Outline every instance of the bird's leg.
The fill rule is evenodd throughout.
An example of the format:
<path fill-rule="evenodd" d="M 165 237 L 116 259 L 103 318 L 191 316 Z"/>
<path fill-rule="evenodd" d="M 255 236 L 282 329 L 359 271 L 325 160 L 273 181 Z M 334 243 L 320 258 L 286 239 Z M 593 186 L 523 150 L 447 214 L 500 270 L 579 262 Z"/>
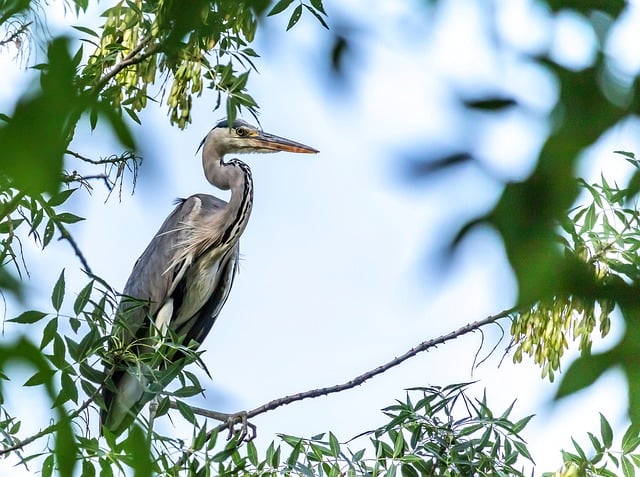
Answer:
<path fill-rule="evenodd" d="M 238 435 L 238 441 L 240 442 L 244 441 L 248 442 L 251 441 L 257 437 L 257 430 L 256 426 L 248 421 L 247 411 L 242 411 L 235 413 L 225 413 L 214 411 L 207 411 L 207 416 L 225 423 L 227 424 L 229 431 L 227 440 L 230 440 L 234 435 Z"/>
<path fill-rule="evenodd" d="M 150 441 L 153 433 L 153 426 L 155 419 L 158 406 L 159 398 L 157 394 L 150 402 L 149 405 L 149 439 Z"/>
<path fill-rule="evenodd" d="M 256 426 L 248 421 L 247 411 L 242 411 L 233 414 L 229 414 L 226 422 L 228 423 L 229 429 L 227 440 L 230 440 L 234 434 L 238 434 L 238 442 L 244 441 L 249 442 L 257 437 L 257 430 Z M 235 428 L 238 423 L 240 425 L 239 429 Z"/>

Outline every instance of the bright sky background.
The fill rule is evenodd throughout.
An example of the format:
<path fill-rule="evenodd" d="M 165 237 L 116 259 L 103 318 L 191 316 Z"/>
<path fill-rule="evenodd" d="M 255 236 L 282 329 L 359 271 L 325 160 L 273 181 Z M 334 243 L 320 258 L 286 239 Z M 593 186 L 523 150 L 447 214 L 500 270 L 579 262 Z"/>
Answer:
<path fill-rule="evenodd" d="M 556 98 L 554 81 L 531 65 L 523 64 L 510 49 L 495 52 L 486 33 L 491 17 L 472 0 L 445 2 L 435 13 L 422 8 L 423 2 L 324 1 L 332 28 L 356 27 L 352 55 L 346 58 L 347 83 L 341 84 L 330 76 L 327 60 L 331 36 L 308 14 L 291 32 L 285 33 L 287 16 L 268 20 L 253 46 L 261 55 L 248 88 L 260 105 L 263 129 L 310 145 L 322 151 L 316 157 L 284 154 L 246 157 L 255 178 L 255 202 L 251 220 L 241 242 L 242 265 L 228 302 L 203 348 L 213 382 L 200 372 L 208 395 L 193 404 L 228 412 L 251 409 L 284 395 L 344 382 L 401 354 L 415 345 L 512 306 L 517 291 L 496 232 L 479 229 L 464 241 L 448 268 L 442 268 L 441 248 L 465 219 L 488 209 L 499 196 L 498 183 L 469 166 L 427 181 L 409 181 L 406 157 L 425 157 L 470 146 L 501 179 L 523 179 L 529 172 L 546 130 L 545 118 Z M 528 363 L 513 366 L 509 356 L 498 367 L 505 342 L 484 365 L 472 371 L 473 358 L 480 344 L 480 334 L 473 334 L 429 351 L 351 391 L 286 406 L 254 420 L 263 447 L 278 433 L 309 436 L 331 429 L 343 441 L 386 422 L 380 409 L 404 397 L 404 388 L 476 380 L 475 391 L 479 397 L 485 388 L 491 408 L 499 412 L 517 399 L 513 417 L 538 414 L 523 434 L 538 465 L 536 475 L 560 466 L 560 448 L 569 448 L 571 435 L 583 442 L 587 431 L 599 431 L 598 412 L 603 412 L 620 432 L 624 429 L 625 386 L 621 376 L 611 372 L 586 392 L 553 406 L 549 405 L 556 386 L 540 379 L 539 369 Z M 132 266 L 171 209 L 173 198 L 203 192 L 225 197 L 205 181 L 196 147 L 222 113 L 210 113 L 216 99 L 211 94 L 196 101 L 193 123 L 185 132 L 170 127 L 163 109 L 150 107 L 135 131 L 144 161 L 135 195 L 106 198 L 106 192 L 98 183 L 92 198 L 76 193 L 72 211 L 89 219 L 71 228 L 95 272 L 121 290 Z M 555 57 L 576 69 L 588 64 L 594 52 L 594 33 L 570 14 L 555 24 L 530 0 L 493 1 L 497 31 L 515 47 L 536 52 L 551 44 Z M 85 282 L 67 243 L 57 243 L 44 255 L 25 240 L 25 252 L 33 265 L 28 308 L 49 308 L 49 294 L 62 267 L 67 267 L 67 289 L 77 293 Z M 630 122 L 609 133 L 604 141 L 584 156 L 584 173 L 595 178 L 604 167 L 610 177 L 624 177 L 628 172 L 611 151 L 619 148 L 638 152 L 638 125 Z M 514 112 L 502 119 L 465 116 L 455 103 L 455 91 L 476 94 L 498 88 L 514 93 L 533 113 Z M 608 47 L 623 75 L 640 68 L 639 10 L 635 4 Z M 120 150 L 104 131 L 92 135 L 83 129 L 72 148 L 91 157 L 105 156 Z M 9 110 L 16 90 L 23 88 L 24 78 L 5 56 L 0 57 L 0 67 L 7 75 L 0 87 L 0 109 Z M 34 429 L 47 419 L 48 412 L 21 395 L 8 401 L 17 415 L 32 415 Z M 500 336 L 497 328 L 486 333 L 485 355 Z M 616 321 L 609 337 L 595 349 L 609 346 L 621 334 Z M 7 317 L 18 315 L 22 307 L 10 302 Z M 5 325 L 6 337 L 13 336 L 15 326 Z"/>

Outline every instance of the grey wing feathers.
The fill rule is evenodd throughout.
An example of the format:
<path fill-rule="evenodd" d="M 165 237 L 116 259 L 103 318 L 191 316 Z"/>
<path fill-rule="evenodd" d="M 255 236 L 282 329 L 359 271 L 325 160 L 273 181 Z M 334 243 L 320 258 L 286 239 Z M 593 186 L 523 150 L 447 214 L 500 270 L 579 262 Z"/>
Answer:
<path fill-rule="evenodd" d="M 226 202 L 210 195 L 200 194 L 179 201 L 176 207 L 164 222 L 150 243 L 135 264 L 123 291 L 123 295 L 138 300 L 149 301 L 148 309 L 138 306 L 138 311 L 131 310 L 127 314 L 126 328 L 131 340 L 136 335 L 139 329 L 143 324 L 146 315 L 154 316 L 167 299 L 171 288 L 176 278 L 175 271 L 167 269 L 179 253 L 179 244 L 183 242 L 188 232 L 184 225 L 193 222 L 196 216 L 202 214 L 213 214 L 225 207 Z M 122 303 L 119 311 L 130 307 L 126 303 Z"/>
<path fill-rule="evenodd" d="M 238 244 L 234 245 L 217 257 L 211 264 L 217 267 L 217 285 L 200 297 L 202 301 L 187 307 L 189 296 L 193 295 L 193 280 L 197 278 L 198 266 L 191 266 L 198 257 L 185 256 L 184 245 L 189 242 L 193 232 L 193 225 L 207 219 L 217 219 L 227 204 L 224 200 L 204 194 L 197 194 L 179 202 L 135 264 L 123 292 L 124 297 L 118 308 L 113 334 L 119 338 L 118 346 L 124 348 L 136 340 L 132 350 L 137 353 L 139 339 L 144 341 L 152 330 L 148 317 L 155 321 L 159 311 L 166 309 L 165 304 L 170 303 L 169 327 L 178 334 L 185 337 L 183 343 L 188 345 L 194 339 L 199 345 L 209 332 L 228 296 L 236 270 L 238 255 Z M 103 397 L 105 406 L 101 414 L 102 424 L 117 435 L 124 430 L 153 395 L 148 392 L 146 379 L 119 366 L 111 378 L 112 385 L 103 387 Z M 171 359 L 178 359 L 181 355 L 177 352 Z"/>

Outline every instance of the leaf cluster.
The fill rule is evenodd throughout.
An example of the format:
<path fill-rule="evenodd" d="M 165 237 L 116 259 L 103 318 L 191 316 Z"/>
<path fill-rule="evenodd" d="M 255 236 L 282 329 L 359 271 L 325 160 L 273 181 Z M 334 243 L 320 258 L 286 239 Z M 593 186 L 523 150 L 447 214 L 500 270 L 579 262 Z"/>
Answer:
<path fill-rule="evenodd" d="M 632 203 L 633 191 L 608 182 L 602 174 L 599 183 L 590 184 L 580 178 L 577 183 L 586 196 L 583 203 L 571 209 L 562 223 L 557 238 L 566 256 L 574 257 L 584 263 L 598 285 L 604 287 L 618 283 L 638 283 L 640 264 L 637 253 L 640 246 L 640 214 Z M 548 299 L 540 301 L 512 317 L 511 333 L 515 347 L 513 360 L 520 363 L 524 354 L 533 357 L 535 363 L 542 367 L 542 375 L 553 381 L 554 375 L 560 368 L 560 360 L 568 346 L 568 340 L 578 341 L 578 349 L 585 355 L 590 354 L 594 331 L 597 327 L 600 337 L 607 336 L 611 326 L 611 315 L 615 307 L 615 301 L 607 297 L 593 294 L 557 294 Z M 631 153 L 624 153 L 627 159 L 636 169 L 638 165 Z"/>
<path fill-rule="evenodd" d="M 79 77 L 85 85 L 99 84 L 97 91 L 102 101 L 122 108 L 134 121 L 139 122 L 137 113 L 159 94 L 166 98 L 171 123 L 183 128 L 190 122 L 193 97 L 200 96 L 205 88 L 215 91 L 217 95 L 216 110 L 221 104 L 223 94 L 226 99 L 226 114 L 231 122 L 243 108 L 256 116 L 258 105 L 245 89 L 250 72 L 256 70 L 253 60 L 258 55 L 249 45 L 255 37 L 259 16 L 266 10 L 264 2 L 237 2 L 210 0 L 198 0 L 185 4 L 177 1 L 155 2 L 122 0 L 102 13 L 105 20 L 99 33 L 84 27 L 76 27 L 89 36 L 84 40 L 95 47 Z M 303 6 L 326 27 L 325 14 L 321 0 L 315 0 L 308 4 L 301 4 L 293 9 L 288 29 L 300 20 Z M 281 1 L 270 10 L 269 15 L 281 14 L 293 2 Z M 162 84 L 161 90 L 150 92 L 150 86 Z"/>
<path fill-rule="evenodd" d="M 338 477 L 364 475 L 392 477 L 398 475 L 409 477 L 447 475 L 491 476 L 524 475 L 518 467 L 524 461 L 532 462 L 525 442 L 518 436 L 530 420 L 531 416 L 513 422 L 510 417 L 513 405 L 496 417 L 490 409 L 484 396 L 482 400 L 470 398 L 467 394 L 470 382 L 439 387 L 412 388 L 408 391 L 406 399 L 384 409 L 388 422 L 379 428 L 365 433 L 347 442 L 341 442 L 336 435 L 330 432 L 307 438 L 285 435 L 278 436 L 283 443 L 271 442 L 262 455 L 251 441 L 242 449 L 232 442 L 216 453 L 210 453 L 211 440 L 205 444 L 203 437 L 194 439 L 193 449 L 199 452 L 193 454 L 188 464 L 191 475 L 293 475 Z M 368 445 L 354 451 L 354 441 L 368 436 Z"/>
<path fill-rule="evenodd" d="M 562 451 L 563 465 L 561 469 L 553 473 L 544 473 L 542 477 L 594 477 L 598 476 L 615 477 L 620 475 L 620 469 L 625 477 L 632 477 L 636 475 L 636 470 L 640 468 L 640 454 L 635 452 L 640 444 L 640 438 L 637 427 L 632 425 L 627 428 L 621 440 L 621 447 L 618 451 L 613 449 L 614 433 L 610 424 L 604 415 L 600 414 L 600 435 L 598 436 L 590 432 L 587 434 L 593 451 L 588 453 L 572 438 L 574 452 Z"/>

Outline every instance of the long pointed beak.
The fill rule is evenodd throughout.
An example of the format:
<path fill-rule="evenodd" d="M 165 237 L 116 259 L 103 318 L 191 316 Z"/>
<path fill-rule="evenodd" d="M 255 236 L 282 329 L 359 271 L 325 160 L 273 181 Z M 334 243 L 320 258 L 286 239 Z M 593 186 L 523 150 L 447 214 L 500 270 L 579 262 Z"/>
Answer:
<path fill-rule="evenodd" d="M 257 148 L 268 151 L 283 151 L 297 153 L 318 153 L 319 151 L 309 146 L 281 137 L 268 133 L 262 132 L 257 135 L 249 138 L 249 141 Z"/>

